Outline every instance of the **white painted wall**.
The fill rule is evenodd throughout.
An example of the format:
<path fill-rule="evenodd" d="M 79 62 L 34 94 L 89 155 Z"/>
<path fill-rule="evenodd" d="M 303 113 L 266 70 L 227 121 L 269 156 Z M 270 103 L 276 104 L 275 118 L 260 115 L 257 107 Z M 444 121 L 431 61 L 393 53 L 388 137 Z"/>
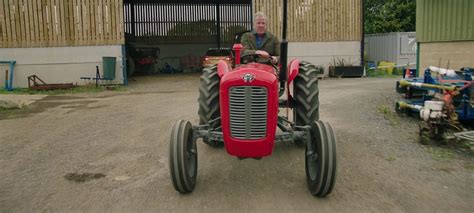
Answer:
<path fill-rule="evenodd" d="M 80 85 L 86 83 L 79 77 L 95 77 L 96 67 L 98 64 L 101 74 L 103 74 L 102 65 L 102 57 L 107 56 L 116 57 L 116 69 L 115 80 L 111 83 L 122 84 L 124 80 L 122 70 L 122 45 L 113 45 L 109 46 L 88 46 L 66 47 L 32 48 L 0 48 L 0 60 L 17 60 L 14 69 L 13 88 L 24 88 L 28 86 L 27 76 L 35 74 L 47 83 L 72 83 Z M 9 68 L 8 64 L 0 64 L 0 86 L 4 87 L 5 76 L 4 71 Z"/>
<path fill-rule="evenodd" d="M 292 42 L 290 41 L 288 45 L 289 49 L 288 55 L 290 60 L 296 58 L 318 65 L 323 66 L 324 68 L 325 75 L 328 75 L 328 67 L 332 64 L 334 59 L 343 59 L 350 62 L 354 65 L 360 65 L 360 41 L 350 41 L 328 42 Z"/>

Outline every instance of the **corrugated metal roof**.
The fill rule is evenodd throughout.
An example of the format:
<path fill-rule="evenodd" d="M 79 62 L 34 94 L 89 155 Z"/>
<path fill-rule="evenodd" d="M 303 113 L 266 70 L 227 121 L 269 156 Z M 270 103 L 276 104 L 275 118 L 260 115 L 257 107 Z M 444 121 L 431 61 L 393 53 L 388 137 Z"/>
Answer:
<path fill-rule="evenodd" d="M 474 40 L 474 0 L 417 0 L 416 34 L 418 42 L 452 41 Z"/>

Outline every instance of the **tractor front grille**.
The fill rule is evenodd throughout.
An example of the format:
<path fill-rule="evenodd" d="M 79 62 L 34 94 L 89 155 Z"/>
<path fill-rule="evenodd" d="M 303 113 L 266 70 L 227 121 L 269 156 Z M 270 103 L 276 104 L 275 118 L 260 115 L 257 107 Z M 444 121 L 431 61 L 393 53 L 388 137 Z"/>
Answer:
<path fill-rule="evenodd" d="M 265 87 L 247 86 L 230 87 L 230 123 L 231 137 L 241 139 L 251 140 L 264 138 L 266 134 L 267 122 L 267 90 Z"/>

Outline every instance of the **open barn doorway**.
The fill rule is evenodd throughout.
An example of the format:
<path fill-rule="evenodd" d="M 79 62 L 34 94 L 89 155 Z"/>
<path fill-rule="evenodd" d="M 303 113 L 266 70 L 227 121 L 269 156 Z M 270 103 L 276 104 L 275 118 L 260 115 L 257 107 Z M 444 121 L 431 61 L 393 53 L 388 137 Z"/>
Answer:
<path fill-rule="evenodd" d="M 199 72 L 202 67 L 203 58 L 209 48 L 230 48 L 236 34 L 252 29 L 252 0 L 246 0 L 144 0 L 124 0 L 124 17 L 127 64 L 127 71 L 129 76 L 148 75 L 163 73 L 186 73 Z"/>

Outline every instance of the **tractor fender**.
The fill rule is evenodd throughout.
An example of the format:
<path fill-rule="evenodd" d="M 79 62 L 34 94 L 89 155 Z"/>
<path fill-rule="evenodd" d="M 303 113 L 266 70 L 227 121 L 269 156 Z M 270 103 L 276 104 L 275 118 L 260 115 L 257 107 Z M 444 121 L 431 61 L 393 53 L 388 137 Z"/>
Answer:
<path fill-rule="evenodd" d="M 219 78 L 222 78 L 222 76 L 229 72 L 231 69 L 230 65 L 224 61 L 222 60 L 220 60 L 217 65 L 217 70 Z"/>
<path fill-rule="evenodd" d="M 293 81 L 299 73 L 299 68 L 300 60 L 298 59 L 294 59 L 289 62 L 287 70 L 287 79 L 288 77 L 287 84 L 287 92 L 288 102 L 291 98 L 292 99 L 293 94 L 292 87 L 290 87 Z"/>
<path fill-rule="evenodd" d="M 288 65 L 287 73 L 288 79 L 287 81 L 289 85 L 294 79 L 295 79 L 299 72 L 299 63 L 300 63 L 299 59 L 292 59 Z"/>

